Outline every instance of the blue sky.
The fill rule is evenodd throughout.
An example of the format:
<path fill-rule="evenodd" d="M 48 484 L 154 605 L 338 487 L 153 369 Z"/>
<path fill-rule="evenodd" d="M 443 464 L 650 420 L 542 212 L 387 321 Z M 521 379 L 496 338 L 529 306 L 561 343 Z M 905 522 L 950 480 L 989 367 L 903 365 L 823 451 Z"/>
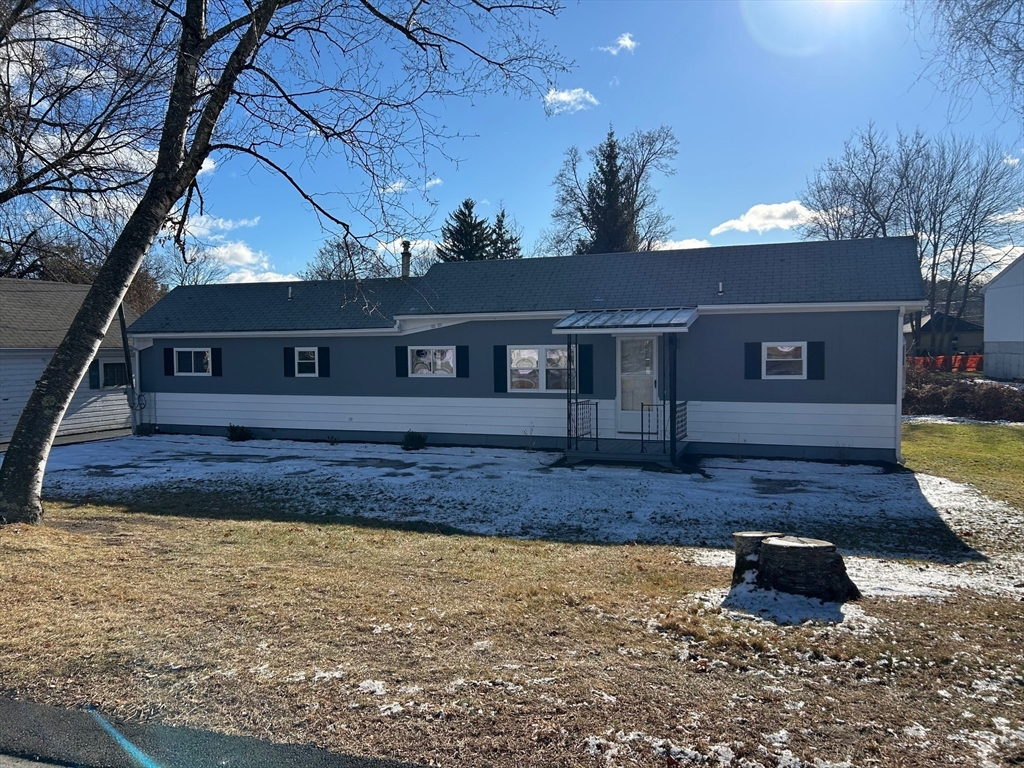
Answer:
<path fill-rule="evenodd" d="M 723 245 L 794 240 L 795 201 L 812 169 L 839 152 L 852 131 L 873 122 L 884 131 L 924 129 L 928 133 L 952 132 L 999 139 L 1016 157 L 1023 154 L 1018 127 L 1000 121 L 984 97 L 953 116 L 948 99 L 925 78 L 928 39 L 912 32 L 902 2 L 841 0 L 714 2 L 583 0 L 543 26 L 544 32 L 564 56 L 575 61 L 573 71 L 560 77 L 554 101 L 563 111 L 545 110 L 543 100 L 497 96 L 445 104 L 445 123 L 471 137 L 448 143 L 447 151 L 460 159 L 457 165 L 438 157 L 430 159 L 431 194 L 439 206 L 432 222 L 435 234 L 447 214 L 467 196 L 479 201 L 482 215 L 493 216 L 500 201 L 521 226 L 528 251 L 548 224 L 554 198 L 552 181 L 570 144 L 586 149 L 601 141 L 611 123 L 620 135 L 668 124 L 681 142 L 674 176 L 655 180 L 663 206 L 674 217 L 674 240 Z M 280 279 L 304 267 L 326 236 L 314 215 L 285 183 L 239 159 L 214 159 L 217 165 L 204 176 L 208 218 L 198 226 L 230 266 L 230 280 Z M 321 189 L 349 178 L 340 162 L 324 161 L 301 168 L 302 176 Z M 342 219 L 352 216 L 339 196 L 332 207 Z"/>

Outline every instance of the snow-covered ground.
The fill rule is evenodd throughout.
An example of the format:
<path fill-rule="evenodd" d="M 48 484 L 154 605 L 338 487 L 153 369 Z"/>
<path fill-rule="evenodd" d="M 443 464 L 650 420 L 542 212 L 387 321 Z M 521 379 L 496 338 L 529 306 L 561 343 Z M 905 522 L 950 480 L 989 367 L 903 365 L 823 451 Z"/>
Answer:
<path fill-rule="evenodd" d="M 1004 426 L 1020 427 L 1024 426 L 1024 422 L 1000 421 L 989 421 L 981 420 L 965 417 L 958 417 L 935 415 L 920 415 L 910 416 L 904 415 L 902 418 L 904 424 L 979 424 L 990 425 L 992 424 Z"/>
<path fill-rule="evenodd" d="M 213 436 L 133 437 L 53 448 L 43 493 L 50 498 L 90 498 L 117 501 L 146 501 L 176 493 L 216 492 L 251 501 L 262 513 L 270 509 L 314 516 L 345 515 L 404 523 L 427 523 L 479 534 L 603 543 L 644 542 L 678 546 L 680 559 L 707 565 L 732 565 L 730 533 L 740 530 L 773 530 L 834 541 L 845 555 L 850 575 L 867 596 L 939 596 L 957 587 L 1024 596 L 1024 514 L 965 485 L 929 475 L 885 471 L 879 467 L 788 461 L 713 459 L 702 464 L 707 476 L 652 472 L 630 467 L 552 467 L 558 454 L 487 448 L 432 448 L 407 453 L 396 446 L 265 441 L 234 443 Z"/>

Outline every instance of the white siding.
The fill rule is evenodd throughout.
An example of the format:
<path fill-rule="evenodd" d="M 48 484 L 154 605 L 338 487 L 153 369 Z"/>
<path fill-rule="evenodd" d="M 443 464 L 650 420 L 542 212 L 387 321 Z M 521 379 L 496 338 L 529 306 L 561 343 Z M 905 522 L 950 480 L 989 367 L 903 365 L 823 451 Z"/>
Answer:
<path fill-rule="evenodd" d="M 352 397 L 337 396 L 229 395 L 160 392 L 147 394 L 143 421 L 156 424 L 224 427 L 230 423 L 257 428 L 385 432 L 404 432 L 410 429 L 430 433 L 481 434 L 565 437 L 566 405 L 565 400 L 548 398 Z M 614 401 L 600 401 L 600 434 L 612 436 L 614 428 Z"/>
<path fill-rule="evenodd" d="M 856 448 L 895 449 L 894 421 L 896 417 L 896 406 L 889 404 L 743 403 L 742 402 L 689 402 L 687 412 L 687 441 L 697 442 Z"/>
<path fill-rule="evenodd" d="M 52 355 L 52 350 L 20 350 L 0 349 L 0 442 L 8 442 L 37 380 L 42 374 Z M 88 373 L 77 390 L 58 430 L 59 436 L 98 431 L 126 429 L 132 425 L 124 388 L 89 390 Z M 101 353 L 100 359 L 119 363 L 123 358 L 117 353 Z"/>
<path fill-rule="evenodd" d="M 984 321 L 984 334 L 985 342 L 1024 342 L 1024 258 L 1019 258 L 996 277 L 985 290 Z"/>

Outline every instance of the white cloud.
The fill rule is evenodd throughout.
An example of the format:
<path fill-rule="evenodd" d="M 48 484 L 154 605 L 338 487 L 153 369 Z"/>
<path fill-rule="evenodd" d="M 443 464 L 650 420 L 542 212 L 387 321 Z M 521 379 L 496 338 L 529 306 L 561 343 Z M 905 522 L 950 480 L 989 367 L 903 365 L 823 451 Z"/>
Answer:
<path fill-rule="evenodd" d="M 1008 154 L 1004 156 L 1003 162 L 1012 167 L 1016 167 L 1020 162 L 1022 158 L 1011 155 Z"/>
<path fill-rule="evenodd" d="M 477 204 L 480 205 L 487 206 L 491 205 L 491 202 L 487 199 L 485 198 L 480 200 Z"/>
<path fill-rule="evenodd" d="M 598 100 L 589 92 L 581 88 L 577 88 L 569 90 L 557 90 L 552 87 L 544 97 L 545 110 L 550 116 L 565 113 L 572 113 L 590 108 L 599 104 Z"/>
<path fill-rule="evenodd" d="M 993 217 L 994 221 L 1001 224 L 1015 224 L 1024 223 L 1024 206 L 1023 206 L 1015 210 Z"/>
<path fill-rule="evenodd" d="M 242 228 L 251 228 L 258 225 L 260 217 L 233 219 L 211 216 L 207 214 L 202 214 L 188 218 L 187 231 L 189 236 L 197 238 L 209 238 L 213 240 L 223 240 L 223 233 Z"/>
<path fill-rule="evenodd" d="M 727 221 L 717 226 L 711 230 L 710 235 L 715 236 L 728 231 L 750 232 L 755 231 L 759 233 L 774 229 L 783 229 L 787 230 L 800 225 L 807 221 L 813 213 L 796 200 L 785 203 L 769 204 L 758 204 L 751 207 L 748 211 L 738 218 Z"/>
<path fill-rule="evenodd" d="M 623 33 L 616 41 L 615 45 L 609 46 L 599 47 L 599 50 L 609 53 L 614 56 L 624 50 L 631 54 L 638 44 L 632 37 L 631 33 Z"/>
<path fill-rule="evenodd" d="M 435 187 L 443 185 L 443 180 L 436 177 L 426 182 L 424 189 L 428 190 Z"/>
<path fill-rule="evenodd" d="M 381 190 L 383 194 L 401 194 L 407 191 L 408 187 L 408 182 L 403 179 L 399 179 L 385 186 Z"/>
<path fill-rule="evenodd" d="M 246 242 L 239 240 L 227 242 L 213 247 L 209 250 L 212 256 L 226 265 L 231 266 L 256 267 L 266 271 L 270 266 L 268 257 L 261 251 L 254 251 Z"/>
<path fill-rule="evenodd" d="M 202 176 L 202 175 L 211 174 L 215 169 L 217 165 L 215 161 L 211 158 L 207 157 L 203 162 L 199 171 L 197 175 Z"/>
<path fill-rule="evenodd" d="M 295 280 L 299 279 L 294 275 L 275 272 L 268 256 L 263 251 L 255 251 L 244 241 L 239 240 L 222 243 L 209 249 L 210 254 L 227 268 L 228 272 L 221 282 L 227 283 L 272 282 Z"/>
<path fill-rule="evenodd" d="M 249 268 L 240 268 L 230 273 L 223 279 L 222 283 L 242 283 L 265 282 L 279 282 L 296 281 L 300 279 L 296 276 L 291 274 L 282 274 L 271 271 L 256 271 Z"/>
<path fill-rule="evenodd" d="M 609 83 L 608 82 L 609 87 L 615 87 L 619 86 L 621 82 L 618 76 L 613 76 Z"/>
<path fill-rule="evenodd" d="M 654 244 L 654 250 L 666 250 L 689 249 L 711 247 L 711 243 L 707 240 L 695 238 L 687 238 L 680 240 L 659 241 Z"/>

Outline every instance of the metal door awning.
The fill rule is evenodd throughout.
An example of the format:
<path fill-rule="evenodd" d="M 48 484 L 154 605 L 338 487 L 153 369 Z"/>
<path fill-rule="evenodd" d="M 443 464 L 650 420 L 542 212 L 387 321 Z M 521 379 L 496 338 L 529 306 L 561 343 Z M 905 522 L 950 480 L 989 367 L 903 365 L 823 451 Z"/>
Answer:
<path fill-rule="evenodd" d="M 553 328 L 554 334 L 567 334 L 606 333 L 612 331 L 623 333 L 641 333 L 659 329 L 674 332 L 685 332 L 698 316 L 696 308 L 656 308 L 654 309 L 631 309 L 584 311 L 574 313 L 558 321 Z"/>

